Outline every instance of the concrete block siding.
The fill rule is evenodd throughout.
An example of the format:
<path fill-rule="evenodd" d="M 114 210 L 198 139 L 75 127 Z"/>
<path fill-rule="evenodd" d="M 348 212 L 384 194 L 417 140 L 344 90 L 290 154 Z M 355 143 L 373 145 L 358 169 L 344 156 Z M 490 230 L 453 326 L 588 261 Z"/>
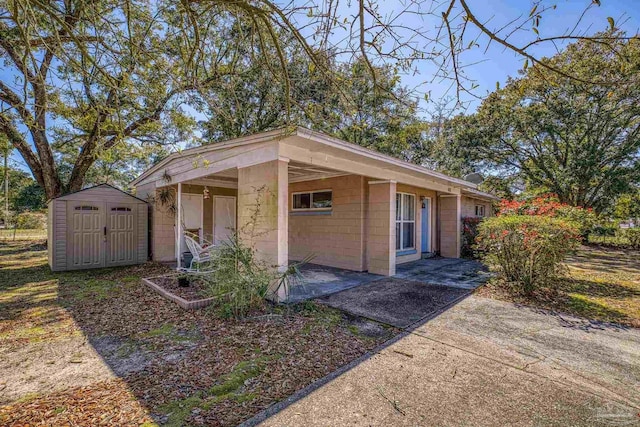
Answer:
<path fill-rule="evenodd" d="M 475 206 L 480 205 L 484 206 L 485 210 L 485 217 L 489 217 L 493 216 L 493 212 L 492 203 L 487 201 L 473 198 L 466 196 L 462 196 L 462 217 L 471 217 L 475 216 Z"/>
<path fill-rule="evenodd" d="M 363 254 L 365 250 L 365 233 L 363 220 L 365 216 L 366 186 L 365 177 L 353 175 L 289 184 L 289 231 L 288 235 L 290 259 L 301 260 L 310 254 L 314 256 L 312 263 L 359 271 L 366 270 Z M 292 194 L 296 192 L 311 191 L 315 190 L 331 190 L 333 207 L 331 211 L 319 212 L 294 212 L 292 208 Z"/>

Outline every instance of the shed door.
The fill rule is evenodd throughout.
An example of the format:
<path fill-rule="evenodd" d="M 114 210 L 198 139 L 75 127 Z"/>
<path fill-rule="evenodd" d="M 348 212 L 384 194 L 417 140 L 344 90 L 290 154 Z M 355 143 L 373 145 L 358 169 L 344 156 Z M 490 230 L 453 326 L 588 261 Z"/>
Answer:
<path fill-rule="evenodd" d="M 106 266 L 113 266 L 131 264 L 136 262 L 136 232 L 134 227 L 136 214 L 136 206 L 133 204 L 127 204 L 107 203 L 106 242 L 107 249 L 106 254 Z"/>
<path fill-rule="evenodd" d="M 68 267 L 71 269 L 99 267 L 104 266 L 104 236 L 103 234 L 104 214 L 103 204 L 83 201 L 76 202 L 68 202 L 67 207 L 67 215 L 70 224 L 67 239 Z"/>

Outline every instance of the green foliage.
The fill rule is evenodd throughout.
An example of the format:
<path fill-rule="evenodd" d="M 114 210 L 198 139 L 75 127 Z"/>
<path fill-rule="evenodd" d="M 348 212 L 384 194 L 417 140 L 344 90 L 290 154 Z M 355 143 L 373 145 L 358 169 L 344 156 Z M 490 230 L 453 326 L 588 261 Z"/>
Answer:
<path fill-rule="evenodd" d="M 19 212 L 26 211 L 38 211 L 46 208 L 46 198 L 44 190 L 40 185 L 31 179 L 29 179 L 27 184 L 18 188 L 10 202 L 15 210 Z"/>
<path fill-rule="evenodd" d="M 46 208 L 46 201 L 44 191 L 28 173 L 22 170 L 9 166 L 8 170 L 9 182 L 9 204 L 10 210 L 20 212 L 28 210 L 32 212 Z M 4 185 L 0 190 L 0 197 L 2 200 L 2 208 L 4 208 Z M 4 181 L 4 170 L 1 178 L 0 176 L 0 181 Z"/>
<path fill-rule="evenodd" d="M 249 34 L 233 28 L 229 30 L 231 38 L 235 36 L 244 59 L 236 64 L 236 73 L 224 77 L 217 83 L 201 90 L 200 94 L 206 106 L 203 110 L 210 118 L 201 123 L 204 131 L 204 139 L 216 142 L 292 124 L 305 126 L 372 149 L 419 163 L 423 161 L 431 140 L 426 133 L 427 124 L 418 117 L 417 102 L 401 84 L 397 70 L 389 66 L 374 67 L 376 82 L 362 57 L 350 64 L 339 63 L 318 53 L 315 60 L 323 62 L 323 71 L 314 66 L 311 59 L 303 53 L 296 43 L 284 35 L 280 35 L 282 43 L 287 53 L 286 71 L 291 80 L 290 97 L 286 96 L 281 85 L 274 85 L 273 77 L 268 70 L 279 66 L 279 60 L 268 55 L 259 48 L 250 48 Z"/>
<path fill-rule="evenodd" d="M 585 241 L 598 220 L 598 216 L 590 208 L 586 209 L 566 204 L 559 201 L 556 195 L 552 194 L 544 194 L 531 199 L 517 200 L 502 200 L 499 206 L 499 215 L 524 215 L 545 216 L 554 217 L 566 220 L 573 223 L 577 228 L 581 237 Z"/>
<path fill-rule="evenodd" d="M 42 229 L 46 228 L 46 217 L 43 213 L 28 212 L 24 212 L 17 215 L 15 219 L 15 224 L 16 228 L 21 229 Z"/>
<path fill-rule="evenodd" d="M 625 234 L 628 240 L 631 247 L 635 249 L 640 249 L 640 229 L 636 228 L 632 229 L 627 229 L 625 230 Z"/>
<path fill-rule="evenodd" d="M 484 253 L 483 260 L 488 266 L 499 273 L 508 285 L 512 286 L 526 293 L 530 293 L 546 281 L 559 273 L 562 269 L 565 257 L 576 248 L 579 242 L 579 236 L 576 227 L 570 222 L 546 216 L 506 215 L 504 216 L 488 218 L 479 225 L 479 234 L 477 238 L 477 247 Z"/>
<path fill-rule="evenodd" d="M 479 217 L 462 217 L 462 242 L 461 253 L 462 257 L 474 258 L 476 257 L 476 253 L 475 249 L 476 239 L 478 235 L 478 227 L 483 218 Z"/>
<path fill-rule="evenodd" d="M 510 79 L 505 87 L 489 95 L 473 116 L 455 118 L 453 122 L 452 147 L 465 154 L 474 166 L 519 179 L 530 192 L 551 192 L 557 194 L 561 202 L 574 206 L 589 207 L 602 211 L 611 205 L 619 195 L 627 193 L 634 184 L 640 181 L 640 43 L 636 37 L 625 40 L 619 38 L 623 33 L 612 31 L 598 35 L 608 39 L 607 43 L 576 42 L 551 58 L 545 60 L 545 64 L 565 72 L 566 76 L 549 72 L 537 64 L 530 67 L 516 79 Z M 570 74 L 577 75 L 582 81 L 566 77 Z M 594 78 L 603 83 L 592 84 Z"/>
<path fill-rule="evenodd" d="M 616 218 L 622 220 L 627 220 L 633 218 L 640 219 L 640 189 L 639 189 L 630 193 L 621 195 L 617 200 L 615 204 L 613 213 Z"/>
<path fill-rule="evenodd" d="M 255 250 L 242 242 L 237 234 L 233 234 L 215 250 L 211 269 L 201 276 L 206 285 L 207 293 L 213 297 L 217 297 L 219 301 L 218 308 L 221 315 L 225 317 L 242 317 L 252 310 L 261 308 L 264 304 L 269 287 L 277 277 L 275 270 L 257 259 Z"/>

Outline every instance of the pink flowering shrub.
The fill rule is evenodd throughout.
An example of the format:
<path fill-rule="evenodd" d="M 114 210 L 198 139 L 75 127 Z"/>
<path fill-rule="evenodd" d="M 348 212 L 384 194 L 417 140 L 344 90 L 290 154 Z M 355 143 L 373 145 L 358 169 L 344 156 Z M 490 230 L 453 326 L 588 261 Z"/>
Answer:
<path fill-rule="evenodd" d="M 586 241 L 598 218 L 591 208 L 576 207 L 560 202 L 555 194 L 546 194 L 530 200 L 515 201 L 501 200 L 497 216 L 514 215 L 541 216 L 553 217 L 573 222 L 578 229 L 582 240 Z"/>
<path fill-rule="evenodd" d="M 483 261 L 493 270 L 499 273 L 506 283 L 518 288 L 525 293 L 530 293 L 547 280 L 561 272 L 565 257 L 580 244 L 580 236 L 578 228 L 572 222 L 550 216 L 508 215 L 502 215 L 498 217 L 487 218 L 478 225 L 477 248 L 482 254 Z"/>

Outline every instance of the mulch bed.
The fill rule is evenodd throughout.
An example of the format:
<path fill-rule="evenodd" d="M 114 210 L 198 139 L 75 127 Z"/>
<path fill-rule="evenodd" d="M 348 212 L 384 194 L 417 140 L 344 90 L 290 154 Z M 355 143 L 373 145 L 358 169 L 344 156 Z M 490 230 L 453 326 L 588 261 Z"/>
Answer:
<path fill-rule="evenodd" d="M 176 274 L 169 275 L 161 276 L 150 278 L 149 280 L 171 293 L 180 297 L 188 301 L 194 301 L 209 297 L 206 292 L 206 285 L 204 281 L 194 276 L 189 276 L 189 286 L 186 287 L 180 286 L 178 280 L 180 275 Z"/>
<path fill-rule="evenodd" d="M 270 304 L 240 320 L 219 318 L 211 309 L 186 311 L 142 283 L 140 278 L 167 274 L 169 269 L 157 263 L 126 268 L 59 274 L 58 304 L 72 317 L 74 323 L 115 372 L 123 372 L 117 380 L 98 383 L 88 387 L 78 387 L 14 402 L 0 408 L 0 425 L 137 425 L 152 418 L 161 424 L 226 426 L 238 424 L 362 355 L 398 333 L 396 329 L 344 315 L 333 309 L 312 303 L 283 307 Z M 109 292 L 81 293 L 89 279 L 109 286 Z M 109 348 L 109 354 L 95 342 L 123 343 L 121 348 Z M 125 369 L 136 356 L 145 362 L 136 369 Z M 235 383 L 231 380 L 239 371 L 245 376 Z"/>

